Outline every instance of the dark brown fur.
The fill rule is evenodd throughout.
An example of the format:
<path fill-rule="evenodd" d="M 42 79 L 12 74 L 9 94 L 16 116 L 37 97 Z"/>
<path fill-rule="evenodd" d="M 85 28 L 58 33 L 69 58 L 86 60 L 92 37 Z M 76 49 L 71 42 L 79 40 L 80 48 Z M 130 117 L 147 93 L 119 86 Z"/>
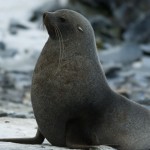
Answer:
<path fill-rule="evenodd" d="M 104 144 L 117 146 L 122 150 L 148 150 L 150 147 L 150 111 L 143 107 L 112 91 L 108 85 L 104 74 L 97 56 L 94 33 L 90 24 L 83 16 L 76 12 L 69 10 L 60 10 L 53 13 L 45 13 L 43 17 L 44 23 L 50 36 L 44 47 L 35 67 L 32 83 L 31 98 L 36 119 L 41 133 L 52 145 L 59 146 L 66 146 L 72 148 L 87 148 L 92 146 Z"/>

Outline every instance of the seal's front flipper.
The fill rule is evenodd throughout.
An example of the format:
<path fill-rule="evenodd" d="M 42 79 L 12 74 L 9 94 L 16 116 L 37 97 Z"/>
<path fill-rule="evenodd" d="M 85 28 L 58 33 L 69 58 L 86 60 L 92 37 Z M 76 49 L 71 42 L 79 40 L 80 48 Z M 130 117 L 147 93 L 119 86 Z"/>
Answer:
<path fill-rule="evenodd" d="M 25 144 L 42 144 L 45 138 L 41 133 L 39 130 L 40 129 L 38 129 L 35 137 L 31 138 L 12 138 L 4 139 L 0 139 L 0 141 L 7 142 L 11 142 Z"/>
<path fill-rule="evenodd" d="M 67 123 L 66 132 L 66 146 L 70 148 L 77 149 L 75 148 L 80 149 L 88 149 L 92 146 L 89 145 L 92 145 L 91 140 L 87 137 L 89 137 L 87 132 L 86 131 L 82 122 L 80 119 L 74 119 L 72 120 Z"/>
<path fill-rule="evenodd" d="M 76 149 L 93 150 L 99 150 L 104 148 L 101 148 L 102 145 L 98 144 L 97 144 L 94 142 L 93 142 L 92 138 L 89 133 L 88 131 L 90 130 L 86 129 L 82 121 L 83 120 L 75 119 L 73 120 L 72 120 L 67 123 L 66 132 L 66 146 L 70 148 Z M 110 150 L 116 150 L 113 148 L 120 148 L 119 145 L 113 144 L 104 144 L 108 146 L 105 147 L 109 147 Z"/>

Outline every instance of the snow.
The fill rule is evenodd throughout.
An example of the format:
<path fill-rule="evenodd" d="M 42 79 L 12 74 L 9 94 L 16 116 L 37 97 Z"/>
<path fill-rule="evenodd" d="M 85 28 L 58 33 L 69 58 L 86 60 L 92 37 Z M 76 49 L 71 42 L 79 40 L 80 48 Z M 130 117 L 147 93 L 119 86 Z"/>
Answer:
<path fill-rule="evenodd" d="M 0 41 L 4 42 L 6 45 L 7 50 L 12 51 L 12 50 L 16 50 L 17 51 L 16 55 L 12 58 L 13 57 L 9 57 L 3 58 L 5 57 L 0 56 L 0 68 L 4 69 L 5 70 L 13 70 L 22 71 L 33 70 L 36 61 L 38 56 L 48 37 L 48 35 L 46 31 L 45 31 L 36 23 L 29 22 L 29 19 L 34 9 L 39 7 L 42 3 L 43 4 L 48 1 L 48 0 L 38 0 L 34 1 L 18 0 L 0 0 Z M 17 34 L 10 34 L 9 29 L 8 31 L 10 24 L 11 20 L 15 20 L 20 23 L 28 27 L 30 29 L 17 29 Z M 54 0 L 49 0 L 51 4 Z"/>

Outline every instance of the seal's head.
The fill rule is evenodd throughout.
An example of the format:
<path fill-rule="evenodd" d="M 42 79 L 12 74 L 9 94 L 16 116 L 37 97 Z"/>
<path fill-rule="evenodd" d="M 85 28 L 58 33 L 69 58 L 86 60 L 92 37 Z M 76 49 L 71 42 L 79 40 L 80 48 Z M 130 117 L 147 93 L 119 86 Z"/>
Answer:
<path fill-rule="evenodd" d="M 89 22 L 85 17 L 78 13 L 74 11 L 65 9 L 64 9 L 53 12 L 45 12 L 43 15 L 43 21 L 45 25 L 49 35 L 52 40 L 57 40 L 60 33 L 64 40 L 69 40 L 73 39 L 74 40 L 78 39 L 79 40 L 83 38 L 87 37 L 89 41 L 89 37 L 94 38 L 93 30 Z"/>

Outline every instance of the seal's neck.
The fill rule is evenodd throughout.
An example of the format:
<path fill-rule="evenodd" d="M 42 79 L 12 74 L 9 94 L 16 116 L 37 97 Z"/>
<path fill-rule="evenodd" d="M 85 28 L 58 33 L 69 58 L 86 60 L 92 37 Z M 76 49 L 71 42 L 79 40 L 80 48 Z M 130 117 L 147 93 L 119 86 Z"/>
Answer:
<path fill-rule="evenodd" d="M 58 39 L 53 39 L 49 38 L 48 41 L 45 46 L 47 45 L 47 47 L 51 47 L 53 48 L 49 50 L 50 53 L 54 53 L 58 52 L 59 53 L 61 49 L 63 56 L 70 57 L 80 55 L 86 57 L 92 57 L 93 60 L 96 55 L 97 55 L 96 48 L 96 44 L 94 35 L 89 36 L 87 35 L 77 36 L 75 33 L 74 35 L 70 35 L 67 39 L 67 37 L 64 38 L 62 37 Z M 96 57 L 95 59 L 97 59 Z"/>

